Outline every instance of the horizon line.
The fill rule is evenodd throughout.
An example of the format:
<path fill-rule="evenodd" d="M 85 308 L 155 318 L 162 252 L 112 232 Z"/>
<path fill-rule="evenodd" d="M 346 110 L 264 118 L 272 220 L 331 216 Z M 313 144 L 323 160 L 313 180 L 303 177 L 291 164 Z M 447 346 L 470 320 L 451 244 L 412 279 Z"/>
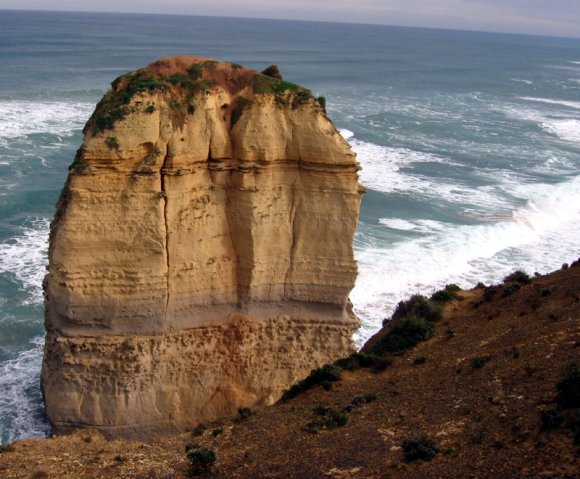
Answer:
<path fill-rule="evenodd" d="M 183 13 L 161 13 L 139 12 L 131 12 L 125 11 L 121 12 L 107 11 L 83 10 L 61 10 L 57 9 L 53 10 L 26 8 L 21 9 L 7 8 L 0 7 L 0 11 L 18 12 L 59 13 L 67 13 L 117 15 L 165 16 L 189 17 L 210 18 L 235 19 L 266 21 L 292 22 L 315 23 L 324 23 L 342 25 L 353 25 L 396 28 L 406 28 L 432 30 L 463 32 L 533 37 L 574 40 L 580 40 L 580 34 L 573 36 L 550 34 L 509 32 L 493 30 L 481 30 L 456 27 L 452 28 L 447 27 L 427 26 L 405 25 L 397 25 L 381 23 L 350 22 L 346 21 L 300 19 L 299 18 L 287 19 L 264 17 L 241 16 L 207 15 Z"/>

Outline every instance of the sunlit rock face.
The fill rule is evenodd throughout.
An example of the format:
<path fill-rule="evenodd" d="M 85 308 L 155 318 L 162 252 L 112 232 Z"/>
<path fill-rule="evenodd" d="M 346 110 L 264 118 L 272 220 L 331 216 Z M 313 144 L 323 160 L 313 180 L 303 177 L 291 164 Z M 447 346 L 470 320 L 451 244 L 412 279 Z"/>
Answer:
<path fill-rule="evenodd" d="M 234 414 L 238 408 L 273 404 L 285 389 L 315 368 L 353 351 L 352 335 L 358 324 L 347 299 L 357 274 L 352 245 L 361 199 L 355 155 L 327 117 L 321 101 L 313 98 L 308 90 L 236 65 L 193 57 L 176 57 L 163 60 L 116 79 L 85 127 L 83 143 L 70 170 L 51 228 L 48 274 L 45 281 L 47 335 L 42 375 L 42 384 L 47 412 L 56 434 L 82 427 L 96 427 L 110 437 L 141 437 L 179 431 L 203 421 Z"/>

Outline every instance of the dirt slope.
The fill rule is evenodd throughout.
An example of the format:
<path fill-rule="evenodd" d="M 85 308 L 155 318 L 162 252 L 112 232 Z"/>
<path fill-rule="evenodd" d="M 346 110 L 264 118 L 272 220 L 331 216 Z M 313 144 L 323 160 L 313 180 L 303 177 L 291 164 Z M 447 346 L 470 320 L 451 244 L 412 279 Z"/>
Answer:
<path fill-rule="evenodd" d="M 556 407 L 557 383 L 580 366 L 580 267 L 576 266 L 534 279 L 511 294 L 504 292 L 509 285 L 498 287 L 494 295 L 482 288 L 460 293 L 462 299 L 445 304 L 443 319 L 435 323 L 433 338 L 394 358 L 393 364 L 380 373 L 365 369 L 342 371 L 340 379 L 328 390 L 318 386 L 269 408 L 256 411 L 251 417 L 208 425 L 202 435 L 184 434 L 149 443 L 113 441 L 108 442 L 95 433 L 80 431 L 71 436 L 18 442 L 11 451 L 0 453 L 0 478 L 143 478 L 154 479 L 185 478 L 189 465 L 184 451 L 188 442 L 215 450 L 217 459 L 211 471 L 202 477 L 249 478 L 572 478 L 580 477 L 580 454 L 569 426 L 575 411 L 565 410 L 565 423 L 549 431 L 541 431 L 541 411 Z M 405 438 L 423 436 L 433 440 L 439 452 L 431 461 L 406 461 L 401 447 Z M 326 410 L 316 405 L 334 407 L 348 419 L 344 426 L 308 432 L 306 425 L 321 418 Z"/>

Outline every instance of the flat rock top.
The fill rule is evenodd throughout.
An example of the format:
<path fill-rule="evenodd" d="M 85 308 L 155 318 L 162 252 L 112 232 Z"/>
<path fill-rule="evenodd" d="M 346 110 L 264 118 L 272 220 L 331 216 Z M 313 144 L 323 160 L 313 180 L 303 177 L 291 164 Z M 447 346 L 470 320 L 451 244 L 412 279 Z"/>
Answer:
<path fill-rule="evenodd" d="M 234 107 L 241 109 L 259 94 L 267 94 L 276 95 L 277 101 L 293 108 L 304 103 L 320 103 L 320 108 L 324 109 L 324 101 L 322 97 L 315 99 L 311 91 L 299 85 L 283 80 L 275 64 L 261 73 L 238 64 L 220 61 L 194 56 L 175 56 L 156 61 L 145 67 L 121 75 L 111 83 L 111 89 L 99 103 L 84 132 L 96 126 L 96 130 L 112 129 L 114 123 L 128 114 L 131 101 L 136 94 L 147 96 L 161 94 L 167 99 L 177 99 L 184 103 L 191 103 L 192 99 L 219 89 L 226 91 L 232 99 Z M 99 120 L 101 125 L 95 124 Z"/>
<path fill-rule="evenodd" d="M 193 88 L 200 86 L 204 89 L 220 87 L 232 94 L 236 94 L 249 86 L 254 93 L 280 93 L 288 91 L 311 95 L 310 91 L 296 84 L 272 77 L 248 68 L 236 63 L 232 63 L 195 56 L 182 55 L 158 60 L 143 68 L 132 71 L 117 78 L 112 84 L 114 91 L 119 91 L 135 85 L 135 81 L 150 81 L 154 80 L 166 84 L 166 86 Z M 148 85 L 150 89 L 157 87 L 154 82 Z"/>
<path fill-rule="evenodd" d="M 162 78 L 175 79 L 180 78 L 180 75 L 186 75 L 195 80 L 203 80 L 212 82 L 212 86 L 218 86 L 231 93 L 236 93 L 244 85 L 249 85 L 255 75 L 263 75 L 256 71 L 242 66 L 238 64 L 226 62 L 195 56 L 176 56 L 159 60 L 152 63 L 139 71 L 141 71 L 155 78 L 164 79 Z"/>

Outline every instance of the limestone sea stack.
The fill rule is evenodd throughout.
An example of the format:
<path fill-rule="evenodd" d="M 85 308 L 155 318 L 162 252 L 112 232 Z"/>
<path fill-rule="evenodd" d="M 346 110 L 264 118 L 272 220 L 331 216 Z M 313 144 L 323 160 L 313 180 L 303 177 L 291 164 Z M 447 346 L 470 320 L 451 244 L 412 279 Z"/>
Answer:
<path fill-rule="evenodd" d="M 300 86 L 237 65 L 194 57 L 172 57 L 117 78 L 84 128 L 84 141 L 73 162 L 51 226 L 48 273 L 45 280 L 46 340 L 42 373 L 42 386 L 46 408 L 54 433 L 65 433 L 79 427 L 94 427 L 109 437 L 142 437 L 183 430 L 198 423 L 236 413 L 238 408 L 273 404 L 290 385 L 308 374 L 310 370 L 353 351 L 352 334 L 359 324 L 347 300 L 357 275 L 352 246 L 362 194 L 355 155 L 325 113 L 324 102 Z"/>

